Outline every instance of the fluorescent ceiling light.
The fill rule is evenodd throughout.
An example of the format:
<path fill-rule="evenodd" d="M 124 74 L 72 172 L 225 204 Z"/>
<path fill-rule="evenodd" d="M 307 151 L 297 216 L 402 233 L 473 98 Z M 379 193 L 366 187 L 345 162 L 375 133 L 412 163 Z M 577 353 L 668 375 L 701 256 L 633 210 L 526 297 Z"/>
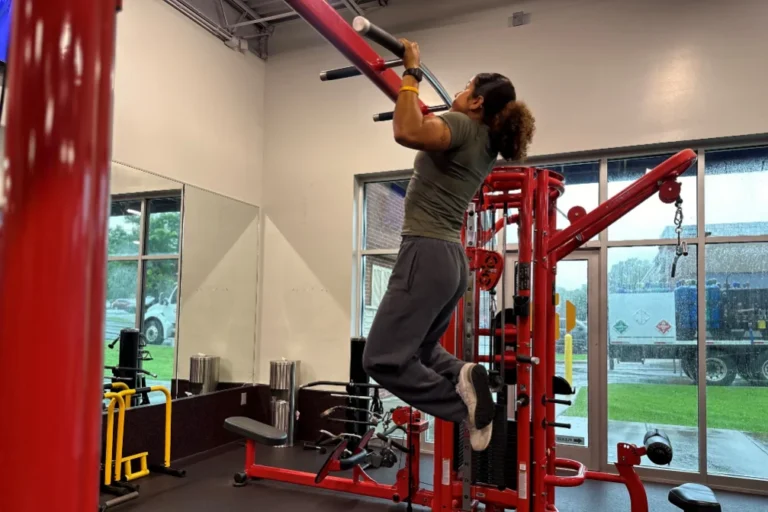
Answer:
<path fill-rule="evenodd" d="M 141 215 L 141 212 L 133 209 L 127 209 L 126 212 L 135 215 Z"/>

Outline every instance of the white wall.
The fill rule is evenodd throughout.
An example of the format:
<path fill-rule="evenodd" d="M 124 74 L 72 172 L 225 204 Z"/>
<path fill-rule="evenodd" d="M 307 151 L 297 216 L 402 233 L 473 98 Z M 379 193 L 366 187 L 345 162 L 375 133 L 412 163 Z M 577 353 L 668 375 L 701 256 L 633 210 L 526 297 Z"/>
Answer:
<path fill-rule="evenodd" d="M 261 179 L 263 158 L 264 92 L 265 63 L 252 54 L 238 54 L 161 0 L 132 0 L 124 3 L 124 10 L 118 16 L 118 26 L 115 87 L 113 160 L 258 205 L 261 199 Z"/>
<path fill-rule="evenodd" d="M 111 167 L 110 186 L 110 196 L 129 194 L 143 194 L 155 192 L 176 190 L 180 191 L 183 187 L 182 183 L 145 172 L 130 168 L 122 164 L 116 163 L 112 163 Z"/>
<path fill-rule="evenodd" d="M 257 207 L 193 187 L 185 187 L 184 202 L 184 225 L 178 341 L 178 363 L 177 378 L 189 379 L 189 357 L 199 353 L 214 355 L 221 357 L 220 382 L 252 382 L 254 378 L 254 361 L 256 337 L 257 277 L 259 253 L 259 212 Z"/>
<path fill-rule="evenodd" d="M 431 21 L 429 29 L 399 33 L 420 42 L 424 59 L 451 92 L 459 89 L 478 71 L 498 71 L 512 77 L 521 98 L 528 102 L 537 118 L 538 131 L 532 153 L 546 154 L 768 132 L 768 105 L 763 91 L 768 80 L 764 51 L 768 44 L 768 3 L 758 0 L 733 2 L 681 0 L 538 0 Z M 337 51 L 324 44 L 279 53 L 267 64 L 266 151 L 262 194 L 265 219 L 261 336 L 260 381 L 268 377 L 268 360 L 283 356 L 302 359 L 302 379 L 347 379 L 351 314 L 354 174 L 410 168 L 414 154 L 393 144 L 389 124 L 373 124 L 370 115 L 392 107 L 382 94 L 362 78 L 322 84 L 317 78 L 318 71 L 347 64 Z M 519 9 L 531 13 L 532 24 L 508 29 L 507 18 Z M 380 12 L 381 19 L 410 19 L 395 12 L 397 2 Z M 442 4 L 456 4 L 451 0 L 432 2 L 434 18 Z M 394 32 L 397 25 L 384 25 Z M 277 34 L 287 38 L 287 29 Z"/>

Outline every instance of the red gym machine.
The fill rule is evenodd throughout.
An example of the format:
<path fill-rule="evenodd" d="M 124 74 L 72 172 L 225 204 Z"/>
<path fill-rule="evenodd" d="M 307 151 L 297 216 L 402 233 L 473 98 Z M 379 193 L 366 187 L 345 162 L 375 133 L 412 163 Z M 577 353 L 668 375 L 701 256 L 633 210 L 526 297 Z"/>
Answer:
<path fill-rule="evenodd" d="M 406 430 L 405 467 L 399 471 L 394 486 L 377 483 L 362 469 L 367 443 L 375 433 L 371 428 L 350 457 L 342 458 L 347 442 L 340 443 L 316 474 L 256 465 L 256 444 L 277 445 L 284 443 L 284 436 L 270 427 L 244 418 L 229 418 L 225 427 L 247 438 L 245 471 L 235 476 L 236 484 L 244 484 L 250 478 L 272 480 L 386 499 L 429 507 L 432 511 L 477 510 L 482 506 L 492 512 L 513 509 L 523 512 L 556 512 L 555 487 L 576 487 L 591 479 L 625 484 L 629 492 L 632 512 L 649 512 L 645 489 L 634 469 L 645 455 L 656 464 L 670 464 L 673 450 L 665 434 L 651 430 L 640 445 L 618 444 L 617 474 L 590 472 L 581 462 L 557 457 L 555 427 L 568 427 L 555 422 L 555 404 L 571 404 L 556 397 L 575 393 L 567 382 L 555 375 L 555 283 L 557 263 L 657 192 L 662 202 L 680 204 L 680 184 L 675 180 L 695 163 L 697 154 L 687 149 L 673 156 L 588 214 L 581 206 L 568 211 L 569 227 L 557 229 L 557 200 L 564 192 L 564 177 L 547 169 L 524 167 L 498 167 L 489 175 L 468 211 L 462 236 L 470 263 L 471 282 L 441 343 L 449 352 L 465 360 L 486 363 L 497 388 L 497 411 L 491 445 L 485 453 L 472 453 L 464 428 L 437 419 L 435 425 L 434 490 L 422 489 L 419 476 L 420 436 L 428 425 L 418 412 L 398 408 L 394 418 Z M 404 52 L 403 43 L 362 17 L 355 18 L 352 28 L 328 3 L 321 0 L 285 0 L 289 5 L 354 64 L 320 74 L 323 81 L 365 75 L 394 101 L 402 81 L 391 68 L 402 64 L 401 60 L 384 61 L 360 36 L 366 36 L 401 58 Z M 505 308 L 503 295 L 499 321 L 480 329 L 480 293 L 494 291 L 504 272 L 504 257 L 489 248 L 510 223 L 517 226 L 520 239 L 513 308 Z M 427 68 L 424 75 L 446 104 L 434 107 L 421 106 L 425 114 L 450 109 L 451 97 Z M 491 337 L 490 355 L 479 356 L 479 337 Z M 720 510 L 712 496 L 713 508 L 690 508 L 687 497 L 674 502 L 686 510 Z M 393 112 L 374 115 L 374 121 L 392 120 Z M 328 475 L 351 469 L 352 478 Z M 508 405 L 514 405 L 513 418 L 508 418 Z M 682 243 L 678 248 L 678 257 L 687 251 Z M 506 404 L 510 388 L 514 404 Z"/>

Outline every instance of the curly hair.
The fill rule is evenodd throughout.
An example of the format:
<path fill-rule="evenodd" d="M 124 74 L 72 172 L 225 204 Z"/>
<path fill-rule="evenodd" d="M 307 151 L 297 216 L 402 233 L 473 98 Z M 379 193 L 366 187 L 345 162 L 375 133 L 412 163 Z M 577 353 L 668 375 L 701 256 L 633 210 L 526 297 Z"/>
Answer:
<path fill-rule="evenodd" d="M 474 97 L 484 97 L 483 106 L 483 122 L 489 127 L 492 147 L 505 159 L 515 161 L 524 160 L 527 155 L 528 148 L 532 141 L 535 130 L 535 119 L 532 113 L 525 103 L 517 100 L 514 86 L 508 78 L 498 73 L 483 73 L 477 75 L 474 82 L 475 86 Z"/>

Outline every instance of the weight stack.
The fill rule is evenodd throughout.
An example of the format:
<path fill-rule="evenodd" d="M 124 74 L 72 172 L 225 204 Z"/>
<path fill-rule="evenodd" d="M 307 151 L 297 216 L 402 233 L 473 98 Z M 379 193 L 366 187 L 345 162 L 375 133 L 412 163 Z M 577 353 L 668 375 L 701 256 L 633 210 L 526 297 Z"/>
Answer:
<path fill-rule="evenodd" d="M 506 409 L 501 406 L 497 406 L 497 412 L 494 422 L 494 430 L 491 442 L 488 449 L 483 452 L 473 452 L 472 467 L 472 483 L 516 490 L 518 486 L 517 453 L 517 426 L 515 420 L 506 420 Z M 457 431 L 454 441 L 455 465 L 454 470 L 459 471 L 463 463 L 464 424 Z M 466 443 L 470 442 L 467 436 Z"/>
<path fill-rule="evenodd" d="M 498 488 L 509 488 L 506 464 L 508 453 L 506 407 L 496 404 L 496 414 L 494 418 L 493 434 L 488 449 L 482 452 L 472 452 L 472 475 L 471 479 L 474 484 L 492 485 Z M 454 440 L 455 470 L 459 472 L 463 464 L 464 443 L 469 443 L 469 437 L 466 431 L 466 426 L 462 423 L 460 427 L 455 430 L 456 434 Z"/>

